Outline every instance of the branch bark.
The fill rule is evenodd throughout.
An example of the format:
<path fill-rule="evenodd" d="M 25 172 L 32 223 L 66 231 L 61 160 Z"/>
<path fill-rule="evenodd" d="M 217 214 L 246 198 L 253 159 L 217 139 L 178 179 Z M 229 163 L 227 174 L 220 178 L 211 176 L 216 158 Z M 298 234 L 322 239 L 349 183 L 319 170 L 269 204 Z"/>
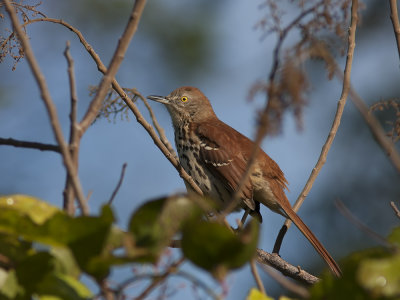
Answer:
<path fill-rule="evenodd" d="M 57 145 L 48 144 L 36 142 L 33 142 L 18 140 L 11 138 L 0 138 L 0 145 L 5 145 L 17 147 L 22 148 L 27 148 L 36 149 L 42 151 L 51 151 L 59 153 L 61 153 L 60 147 Z"/>
<path fill-rule="evenodd" d="M 78 131 L 77 114 L 77 105 L 78 99 L 76 89 L 76 84 L 74 68 L 74 62 L 70 53 L 70 44 L 68 41 L 64 53 L 67 61 L 68 67 L 68 72 L 70 91 L 70 128 L 69 145 L 71 156 L 75 167 L 78 171 L 79 152 L 80 142 Z M 73 216 L 75 213 L 75 207 L 74 203 L 75 195 L 72 185 L 70 173 L 67 173 L 65 186 L 64 193 L 64 201 L 63 205 L 64 209 L 69 215 Z"/>
<path fill-rule="evenodd" d="M 257 248 L 257 259 L 260 263 L 272 266 L 275 269 L 279 271 L 284 275 L 288 276 L 303 283 L 308 284 L 313 284 L 317 283 L 320 279 L 313 275 L 303 270 L 299 267 L 294 266 L 282 259 L 279 255 L 275 254 L 271 254 L 267 252 Z"/>
<path fill-rule="evenodd" d="M 108 202 L 106 203 L 109 205 L 111 205 L 121 186 L 124 178 L 127 165 L 127 163 L 125 162 L 122 167 L 122 168 L 119 180 Z"/>
<path fill-rule="evenodd" d="M 400 218 L 400 210 L 396 205 L 394 201 L 391 201 L 390 204 L 397 217 Z"/>

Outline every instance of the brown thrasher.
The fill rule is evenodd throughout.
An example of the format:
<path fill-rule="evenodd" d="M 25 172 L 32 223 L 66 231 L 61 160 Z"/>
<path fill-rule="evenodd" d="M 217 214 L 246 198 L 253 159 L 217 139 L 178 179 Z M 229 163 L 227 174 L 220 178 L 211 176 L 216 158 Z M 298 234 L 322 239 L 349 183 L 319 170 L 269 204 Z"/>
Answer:
<path fill-rule="evenodd" d="M 229 204 L 245 171 L 249 157 L 254 145 L 252 141 L 217 118 L 208 99 L 199 89 L 192 87 L 182 87 L 173 91 L 167 96 L 148 96 L 148 99 L 165 104 L 171 117 L 175 133 L 175 141 L 181 164 L 184 169 L 193 179 L 205 195 L 210 197 L 219 204 L 222 209 Z M 340 276 L 341 272 L 339 266 L 311 231 L 293 210 L 284 192 L 287 182 L 280 168 L 265 152 L 260 149 L 252 172 L 248 181 L 240 193 L 240 208 L 247 210 L 261 222 L 260 203 L 265 205 L 273 211 L 291 219 L 325 261 L 335 275 Z"/>

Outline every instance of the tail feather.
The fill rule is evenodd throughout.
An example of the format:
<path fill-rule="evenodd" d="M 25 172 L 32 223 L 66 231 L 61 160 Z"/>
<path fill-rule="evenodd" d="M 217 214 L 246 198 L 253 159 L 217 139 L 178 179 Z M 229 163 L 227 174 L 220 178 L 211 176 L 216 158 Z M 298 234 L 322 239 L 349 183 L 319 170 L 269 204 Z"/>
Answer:
<path fill-rule="evenodd" d="M 283 209 L 286 214 L 293 222 L 303 234 L 310 242 L 316 250 L 325 261 L 334 274 L 338 277 L 340 277 L 342 273 L 340 267 L 324 247 L 319 241 L 308 227 L 294 211 L 290 208 Z"/>

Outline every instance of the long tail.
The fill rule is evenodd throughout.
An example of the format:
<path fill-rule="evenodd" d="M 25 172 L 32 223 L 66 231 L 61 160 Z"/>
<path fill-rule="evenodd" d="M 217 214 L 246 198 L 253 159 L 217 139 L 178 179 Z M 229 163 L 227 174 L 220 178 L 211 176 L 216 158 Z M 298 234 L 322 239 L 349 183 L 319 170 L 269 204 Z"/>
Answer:
<path fill-rule="evenodd" d="M 328 252 L 315 236 L 305 223 L 301 219 L 292 209 L 287 207 L 284 210 L 287 215 L 310 242 L 315 249 L 326 262 L 334 274 L 338 277 L 340 277 L 342 273 L 339 266 Z"/>

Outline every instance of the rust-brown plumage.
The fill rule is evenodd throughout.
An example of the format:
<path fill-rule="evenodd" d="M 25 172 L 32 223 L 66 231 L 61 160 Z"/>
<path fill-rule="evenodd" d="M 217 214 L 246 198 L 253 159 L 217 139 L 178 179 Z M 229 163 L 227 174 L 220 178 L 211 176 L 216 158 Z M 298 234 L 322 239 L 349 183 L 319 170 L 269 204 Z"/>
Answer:
<path fill-rule="evenodd" d="M 209 101 L 199 89 L 192 87 L 182 87 L 175 90 L 165 97 L 159 96 L 148 96 L 149 99 L 165 104 L 171 116 L 175 132 L 175 141 L 182 166 L 196 182 L 204 194 L 212 198 L 224 208 L 232 200 L 232 196 L 236 190 L 245 171 L 254 143 L 249 139 L 217 118 Z M 252 174 L 239 195 L 242 201 L 239 207 L 250 210 L 251 214 L 261 221 L 260 203 L 268 207 L 275 212 L 290 218 L 293 222 L 310 242 L 325 261 L 335 275 L 340 276 L 341 272 L 339 267 L 331 256 L 314 235 L 293 210 L 284 192 L 287 187 L 287 182 L 281 169 L 265 152 L 260 149 Z"/>

